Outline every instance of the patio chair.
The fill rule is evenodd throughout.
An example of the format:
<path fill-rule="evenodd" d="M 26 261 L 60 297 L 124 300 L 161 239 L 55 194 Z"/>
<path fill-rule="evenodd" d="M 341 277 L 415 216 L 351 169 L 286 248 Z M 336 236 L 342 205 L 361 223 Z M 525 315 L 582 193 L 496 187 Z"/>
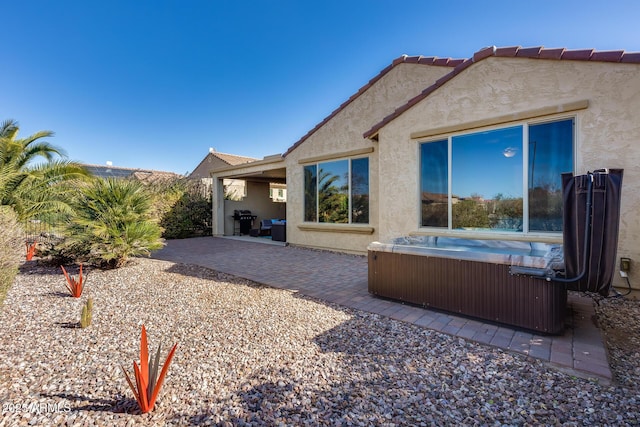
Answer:
<path fill-rule="evenodd" d="M 259 232 L 261 236 L 267 236 L 271 235 L 272 221 L 269 219 L 265 219 L 260 221 L 260 227 Z"/>

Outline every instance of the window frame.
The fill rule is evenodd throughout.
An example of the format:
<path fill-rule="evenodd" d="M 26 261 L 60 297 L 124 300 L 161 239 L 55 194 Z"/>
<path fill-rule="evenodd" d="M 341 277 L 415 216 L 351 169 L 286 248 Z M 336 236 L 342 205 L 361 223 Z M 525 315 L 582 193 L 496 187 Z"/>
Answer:
<path fill-rule="evenodd" d="M 473 234 L 477 235 L 484 234 L 508 236 L 561 236 L 563 231 L 530 231 L 529 188 L 529 127 L 568 120 L 573 120 L 572 141 L 572 160 L 573 168 L 571 172 L 575 173 L 577 163 L 578 115 L 574 114 L 564 114 L 551 117 L 541 117 L 463 130 L 446 134 L 434 135 L 427 138 L 417 140 L 418 176 L 418 230 L 432 234 L 437 232 L 451 234 Z M 494 231 L 490 229 L 476 230 L 462 230 L 453 228 L 452 170 L 453 162 L 452 156 L 453 148 L 452 141 L 456 137 L 510 128 L 522 127 L 522 149 L 523 153 L 522 182 L 523 208 L 522 231 Z M 447 227 L 427 226 L 422 226 L 422 163 L 421 148 L 423 144 L 447 140 Z"/>
<path fill-rule="evenodd" d="M 370 215 L 370 211 L 366 222 L 353 222 L 353 188 L 352 184 L 353 176 L 352 161 L 362 159 L 367 159 L 367 172 L 368 202 L 370 210 L 370 194 L 371 170 L 370 168 L 371 160 L 369 155 L 363 155 L 359 156 L 334 158 L 304 164 L 302 168 L 303 172 L 303 181 L 304 179 L 304 169 L 310 166 L 315 166 L 315 221 L 309 221 L 305 219 L 306 215 L 306 181 L 302 187 L 302 199 L 303 211 L 302 209 L 303 224 L 319 224 L 337 226 L 365 226 L 370 225 L 371 220 Z M 348 221 L 343 223 L 339 222 L 320 222 L 320 209 L 319 180 L 320 176 L 319 172 L 321 164 L 326 163 L 340 162 L 341 161 L 347 161 L 348 203 Z"/>

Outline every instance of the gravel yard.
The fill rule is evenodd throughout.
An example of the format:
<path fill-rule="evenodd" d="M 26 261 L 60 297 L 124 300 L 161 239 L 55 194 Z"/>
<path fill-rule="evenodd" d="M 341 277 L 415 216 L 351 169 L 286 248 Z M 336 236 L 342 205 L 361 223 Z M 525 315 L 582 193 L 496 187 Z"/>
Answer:
<path fill-rule="evenodd" d="M 608 386 L 562 373 L 535 359 L 467 341 L 386 318 L 302 297 L 292 292 L 264 287 L 204 268 L 149 259 L 140 259 L 120 270 L 90 271 L 86 291 L 79 300 L 68 296 L 60 269 L 32 263 L 25 264 L 0 311 L 0 401 L 3 405 L 0 426 L 28 425 L 109 426 L 162 425 L 495 425 L 508 424 L 631 425 L 640 424 L 640 306 L 637 301 L 603 301 L 597 311 L 600 324 L 606 331 L 616 383 Z M 132 361 L 137 360 L 141 324 L 145 323 L 152 352 L 161 342 L 163 359 L 173 343 L 180 343 L 154 411 L 141 416 L 120 367 L 132 371 Z M 94 297 L 93 324 L 85 329 L 75 328 L 86 296 Z"/>

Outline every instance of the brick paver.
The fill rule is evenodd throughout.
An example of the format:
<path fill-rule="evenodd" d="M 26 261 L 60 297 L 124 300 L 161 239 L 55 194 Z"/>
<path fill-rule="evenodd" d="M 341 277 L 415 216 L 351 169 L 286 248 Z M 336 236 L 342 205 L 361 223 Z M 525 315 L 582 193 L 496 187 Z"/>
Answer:
<path fill-rule="evenodd" d="M 368 293 L 367 284 L 367 257 L 270 244 L 265 244 L 261 238 L 236 239 L 209 237 L 196 238 L 169 241 L 166 247 L 153 254 L 153 258 L 198 265 L 258 282 L 272 287 L 296 291 L 304 295 L 356 309 L 379 314 L 427 328 L 540 359 L 578 375 L 596 378 L 604 382 L 610 381 L 612 377 L 601 333 L 592 320 L 594 312 L 592 299 L 575 294 L 570 294 L 565 332 L 559 336 L 545 336 L 471 319 L 378 298 Z"/>

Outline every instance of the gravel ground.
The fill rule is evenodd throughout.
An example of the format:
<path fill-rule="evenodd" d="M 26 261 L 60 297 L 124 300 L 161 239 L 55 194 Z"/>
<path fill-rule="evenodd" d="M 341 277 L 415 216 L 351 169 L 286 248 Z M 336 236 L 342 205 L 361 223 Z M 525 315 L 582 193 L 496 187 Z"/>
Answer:
<path fill-rule="evenodd" d="M 600 323 L 607 332 L 616 384 L 605 385 L 564 374 L 532 358 L 452 337 L 405 323 L 302 297 L 292 292 L 270 288 L 198 267 L 142 258 L 122 269 L 90 272 L 85 296 L 77 300 L 67 295 L 61 271 L 32 262 L 24 265 L 0 312 L 0 401 L 3 405 L 0 426 L 29 425 L 110 426 L 157 425 L 433 425 L 635 425 L 640 423 L 639 305 L 637 301 L 603 301 L 597 310 Z M 132 370 L 132 361 L 137 360 L 141 323 L 145 323 L 152 349 L 162 342 L 163 359 L 172 343 L 180 343 L 154 411 L 140 415 L 120 367 Z M 85 329 L 75 328 L 86 296 L 94 298 L 93 324 Z"/>

